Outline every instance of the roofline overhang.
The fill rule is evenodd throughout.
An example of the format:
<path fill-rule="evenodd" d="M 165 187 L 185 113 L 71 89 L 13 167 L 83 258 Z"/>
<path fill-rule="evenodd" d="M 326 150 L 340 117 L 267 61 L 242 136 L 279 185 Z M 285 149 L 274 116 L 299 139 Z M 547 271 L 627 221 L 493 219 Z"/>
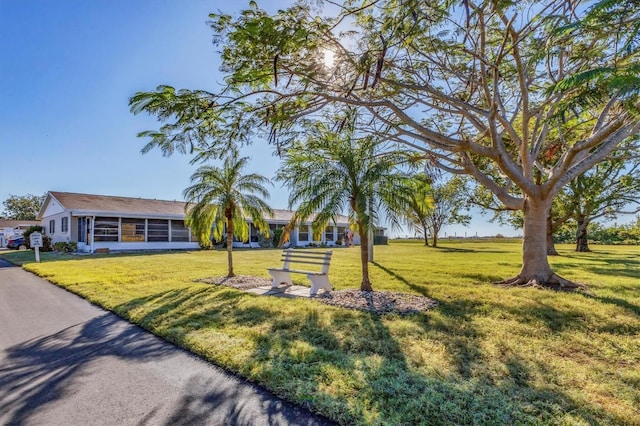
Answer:
<path fill-rule="evenodd" d="M 96 217 L 100 216 L 107 217 L 132 218 L 144 218 L 161 219 L 184 220 L 186 215 L 182 214 L 172 214 L 150 213 L 139 213 L 123 212 L 105 211 L 83 210 L 74 210 L 70 212 L 72 217 L 88 217 L 86 216 Z"/>

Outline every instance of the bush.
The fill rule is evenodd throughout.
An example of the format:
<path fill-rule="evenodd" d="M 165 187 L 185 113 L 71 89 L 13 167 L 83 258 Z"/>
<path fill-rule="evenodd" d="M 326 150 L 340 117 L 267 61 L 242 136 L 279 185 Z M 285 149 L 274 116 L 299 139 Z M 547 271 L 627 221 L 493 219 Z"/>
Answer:
<path fill-rule="evenodd" d="M 44 234 L 44 228 L 41 226 L 32 226 L 24 230 L 23 235 L 25 239 L 25 244 L 28 249 L 31 249 L 30 244 L 30 235 L 35 232 L 43 233 L 42 238 L 43 245 L 40 249 L 41 253 L 42 252 L 52 251 L 51 238 L 45 235 Z"/>
<path fill-rule="evenodd" d="M 50 237 L 45 235 L 44 234 L 42 238 L 43 242 L 43 246 L 40 249 L 41 252 L 49 252 L 53 250 L 52 246 L 52 242 Z"/>
<path fill-rule="evenodd" d="M 278 247 L 284 230 L 283 228 L 276 228 L 273 232 L 272 241 L 273 247 Z"/>
<path fill-rule="evenodd" d="M 54 251 L 55 250 L 59 252 L 68 253 L 69 253 L 77 251 L 77 242 L 73 241 L 69 242 L 57 242 L 53 244 Z M 49 240 L 49 244 L 50 246 L 50 242 Z"/>

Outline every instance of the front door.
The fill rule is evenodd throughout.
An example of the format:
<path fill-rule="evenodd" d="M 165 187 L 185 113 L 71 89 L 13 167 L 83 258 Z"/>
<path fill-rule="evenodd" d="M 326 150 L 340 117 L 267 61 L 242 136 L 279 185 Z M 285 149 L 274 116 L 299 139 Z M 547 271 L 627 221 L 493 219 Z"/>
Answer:
<path fill-rule="evenodd" d="M 78 238 L 78 242 L 81 242 L 86 243 L 87 239 L 86 238 L 87 234 L 86 233 L 86 218 L 82 217 L 83 218 L 78 218 L 78 234 L 77 232 Z"/>

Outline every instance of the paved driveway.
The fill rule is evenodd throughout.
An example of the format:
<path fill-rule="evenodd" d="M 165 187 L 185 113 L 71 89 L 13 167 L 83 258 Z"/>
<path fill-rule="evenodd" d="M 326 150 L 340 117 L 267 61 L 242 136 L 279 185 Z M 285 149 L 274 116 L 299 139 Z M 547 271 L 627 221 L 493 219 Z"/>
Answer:
<path fill-rule="evenodd" d="M 0 424 L 69 425 L 264 425 L 293 424 L 306 425 L 327 424 L 307 411 L 285 402 L 257 387 L 247 383 L 171 345 L 68 292 L 16 267 L 11 267 L 0 259 Z"/>

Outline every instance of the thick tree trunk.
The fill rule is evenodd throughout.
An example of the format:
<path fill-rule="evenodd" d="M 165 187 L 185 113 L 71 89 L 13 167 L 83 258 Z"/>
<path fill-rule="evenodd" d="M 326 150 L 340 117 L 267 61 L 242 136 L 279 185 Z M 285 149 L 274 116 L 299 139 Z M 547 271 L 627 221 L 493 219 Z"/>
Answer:
<path fill-rule="evenodd" d="M 559 290 L 574 290 L 583 286 L 571 282 L 555 274 L 550 267 L 547 257 L 547 220 L 552 200 L 536 200 L 526 196 L 524 210 L 524 217 L 523 264 L 520 273 L 516 277 L 502 281 L 497 284 L 547 287 Z"/>
<path fill-rule="evenodd" d="M 590 222 L 583 216 L 579 216 L 577 220 L 576 243 L 576 252 L 589 252 L 591 251 L 588 244 L 588 234 L 587 229 Z"/>
<path fill-rule="evenodd" d="M 233 240 L 234 226 L 232 218 L 227 217 L 227 246 L 228 268 L 228 273 L 227 277 L 234 277 L 235 275 L 233 269 L 233 261 L 232 256 Z"/>
<path fill-rule="evenodd" d="M 362 274 L 361 291 L 373 291 L 369 276 L 368 266 L 369 244 L 368 232 L 365 230 L 361 220 L 358 220 L 358 229 L 360 236 L 360 243 L 361 241 L 360 249 L 362 269 Z"/>
<path fill-rule="evenodd" d="M 555 247 L 555 244 L 553 238 L 553 221 L 550 213 L 547 218 L 547 255 L 551 255 L 555 256 L 559 255 Z"/>

